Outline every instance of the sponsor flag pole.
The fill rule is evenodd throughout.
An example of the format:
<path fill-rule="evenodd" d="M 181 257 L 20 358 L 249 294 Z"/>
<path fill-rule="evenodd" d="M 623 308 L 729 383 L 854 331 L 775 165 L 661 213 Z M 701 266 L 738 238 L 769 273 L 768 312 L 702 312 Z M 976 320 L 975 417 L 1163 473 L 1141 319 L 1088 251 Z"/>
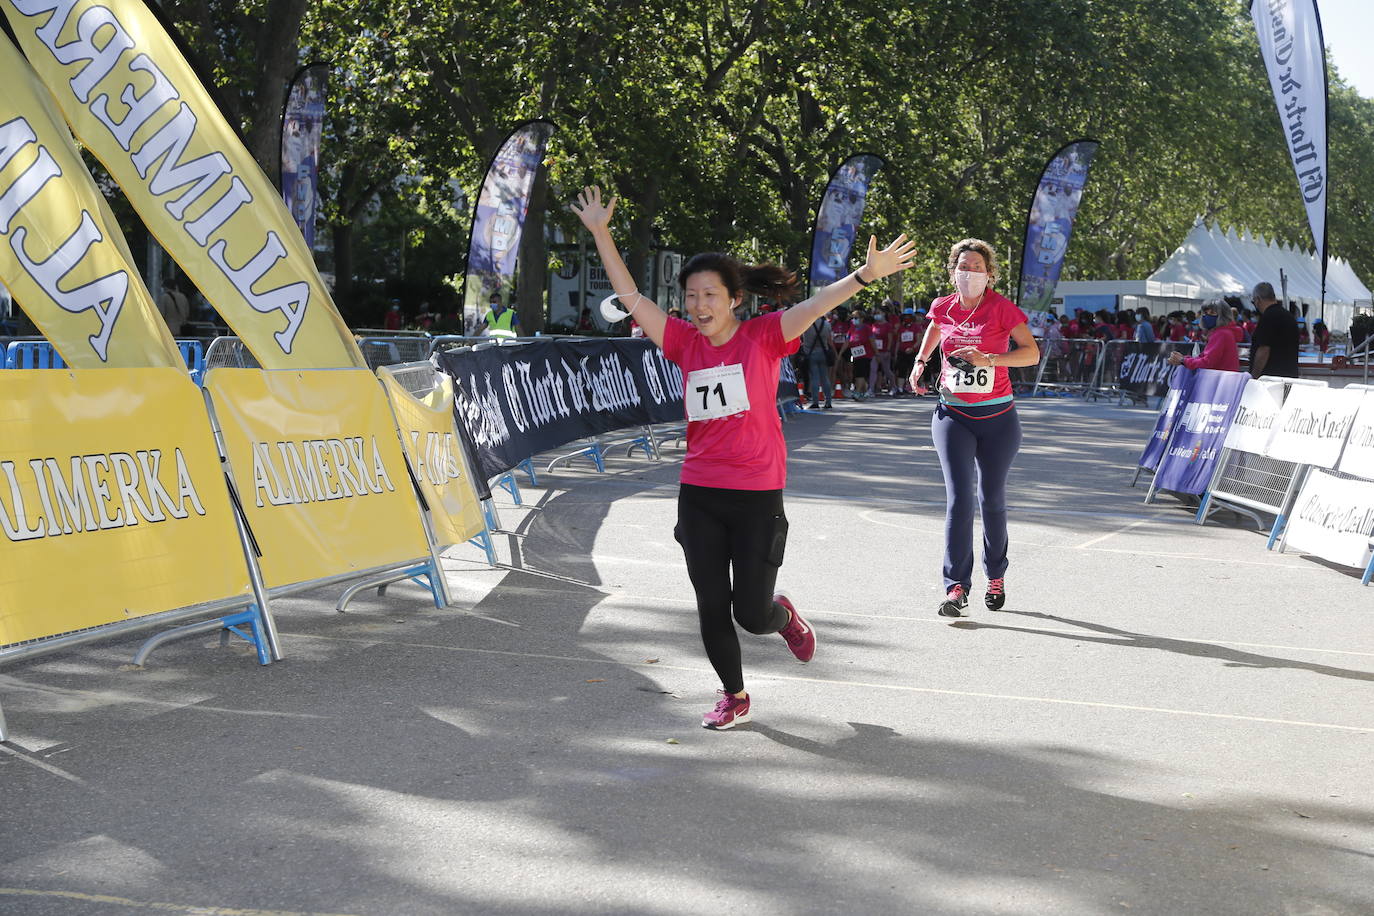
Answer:
<path fill-rule="evenodd" d="M 521 237 L 537 170 L 541 167 L 547 144 L 556 126 L 551 121 L 536 119 L 521 123 L 508 135 L 490 161 L 475 201 L 463 285 L 465 331 L 471 331 L 480 319 L 482 305 L 490 293 L 499 293 L 505 301 L 514 274 Z"/>
<path fill-rule="evenodd" d="M 1083 138 L 1065 144 L 1048 159 L 1028 207 L 1017 293 L 1017 304 L 1028 313 L 1047 311 L 1052 302 L 1091 165 L 1100 145 L 1099 141 Z"/>
<path fill-rule="evenodd" d="M 866 198 L 874 177 L 887 163 L 882 157 L 869 153 L 860 153 L 845 159 L 831 174 L 816 209 L 816 219 L 813 231 L 810 265 L 808 271 L 808 288 L 813 292 L 847 275 L 860 224 L 866 205 Z"/>
<path fill-rule="evenodd" d="M 1250 12 L 1301 193 L 1320 263 L 1321 279 L 1321 314 L 1323 318 L 1327 267 L 1327 218 L 1330 175 L 1328 169 L 1329 83 L 1320 17 L 1316 0 L 1251 0 Z"/>

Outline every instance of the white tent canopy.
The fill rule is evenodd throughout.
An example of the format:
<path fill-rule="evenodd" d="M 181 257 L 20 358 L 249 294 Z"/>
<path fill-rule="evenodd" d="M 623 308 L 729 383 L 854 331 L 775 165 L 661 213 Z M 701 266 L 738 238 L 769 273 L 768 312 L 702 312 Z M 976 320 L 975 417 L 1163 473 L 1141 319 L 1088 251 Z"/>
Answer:
<path fill-rule="evenodd" d="M 1224 232 L 1215 224 L 1209 227 L 1199 217 L 1183 243 L 1158 270 L 1145 280 L 1148 296 L 1199 300 L 1227 295 L 1240 295 L 1245 299 L 1255 283 L 1269 281 L 1281 297 L 1280 271 L 1287 280 L 1288 299 L 1303 308 L 1310 321 L 1324 315 L 1328 327 L 1335 332 L 1346 331 L 1356 309 L 1374 306 L 1374 296 L 1343 259 L 1328 258 L 1325 304 L 1322 308 L 1320 265 L 1315 255 L 1285 243 L 1253 237 L 1247 229 L 1239 235 L 1233 226 Z"/>

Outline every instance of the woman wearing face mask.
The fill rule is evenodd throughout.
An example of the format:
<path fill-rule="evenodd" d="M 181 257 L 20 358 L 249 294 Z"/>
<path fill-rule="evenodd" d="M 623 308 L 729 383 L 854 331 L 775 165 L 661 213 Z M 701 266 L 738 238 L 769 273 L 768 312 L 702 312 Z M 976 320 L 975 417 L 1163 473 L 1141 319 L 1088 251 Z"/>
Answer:
<path fill-rule="evenodd" d="M 947 494 L 943 578 L 946 595 L 937 612 L 946 617 L 965 617 L 972 577 L 974 504 L 984 520 L 983 565 L 988 581 L 984 604 L 992 611 L 1004 606 L 1008 547 L 1006 480 L 1022 436 L 1007 368 L 1038 365 L 1040 355 L 1024 314 L 1014 303 L 990 288 L 999 275 L 995 252 L 987 242 L 965 238 L 951 247 L 947 267 L 957 292 L 932 302 L 928 325 L 910 381 L 919 394 L 925 392 L 919 383 L 928 359 L 938 345 L 946 360 L 939 381 L 940 400 L 932 417 L 932 436 L 941 463 Z M 1009 341 L 1017 343 L 1009 353 Z"/>
<path fill-rule="evenodd" d="M 573 209 L 591 233 L 617 297 L 666 357 L 682 368 L 688 428 L 674 536 L 682 547 L 696 596 L 701 633 L 708 657 L 722 684 L 721 699 L 702 719 L 705 728 L 726 729 L 751 719 L 751 700 L 744 687 L 736 623 L 753 634 L 781 633 L 797 660 L 810 661 L 815 649 L 815 635 L 789 599 L 774 590 L 788 530 L 781 497 L 786 475 L 786 448 L 775 404 L 781 359 L 798 350 L 798 339 L 817 319 L 871 283 L 910 266 L 915 247 L 902 236 L 881 251 L 870 238 L 865 265 L 803 302 L 741 323 L 736 314 L 746 292 L 767 295 L 772 302 L 791 302 L 799 288 L 794 274 L 774 265 L 748 266 L 723 253 L 698 254 L 686 262 L 678 276 L 690 322 L 668 318 L 656 304 L 641 296 L 608 231 L 616 200 L 603 205 L 599 187 L 583 189 Z"/>

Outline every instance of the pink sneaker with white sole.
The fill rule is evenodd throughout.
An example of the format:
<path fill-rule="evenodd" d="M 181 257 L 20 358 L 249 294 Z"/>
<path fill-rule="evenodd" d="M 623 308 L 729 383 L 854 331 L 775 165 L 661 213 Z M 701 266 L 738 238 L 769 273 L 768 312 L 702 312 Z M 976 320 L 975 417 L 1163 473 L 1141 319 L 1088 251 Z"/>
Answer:
<path fill-rule="evenodd" d="M 779 631 L 787 643 L 789 648 L 798 661 L 805 663 L 813 658 L 816 646 L 816 637 L 813 629 L 798 612 L 789 597 L 784 593 L 774 594 L 773 601 L 787 610 L 790 616 L 789 622 Z"/>
<path fill-rule="evenodd" d="M 721 697 L 712 711 L 704 715 L 702 723 L 704 728 L 719 730 L 729 729 L 738 724 L 744 724 L 751 720 L 749 695 L 739 698 L 724 690 L 718 690 Z"/>

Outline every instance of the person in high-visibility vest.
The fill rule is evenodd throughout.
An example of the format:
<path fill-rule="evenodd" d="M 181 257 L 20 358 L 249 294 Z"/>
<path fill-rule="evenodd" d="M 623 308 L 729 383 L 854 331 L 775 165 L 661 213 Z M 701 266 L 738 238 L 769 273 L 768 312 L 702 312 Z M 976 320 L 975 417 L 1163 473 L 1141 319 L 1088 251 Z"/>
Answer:
<path fill-rule="evenodd" d="M 498 296 L 493 295 L 490 301 L 490 307 L 483 319 L 477 331 L 479 335 L 491 337 L 506 337 L 511 338 L 519 336 L 519 320 L 514 310 L 506 307 Z"/>

